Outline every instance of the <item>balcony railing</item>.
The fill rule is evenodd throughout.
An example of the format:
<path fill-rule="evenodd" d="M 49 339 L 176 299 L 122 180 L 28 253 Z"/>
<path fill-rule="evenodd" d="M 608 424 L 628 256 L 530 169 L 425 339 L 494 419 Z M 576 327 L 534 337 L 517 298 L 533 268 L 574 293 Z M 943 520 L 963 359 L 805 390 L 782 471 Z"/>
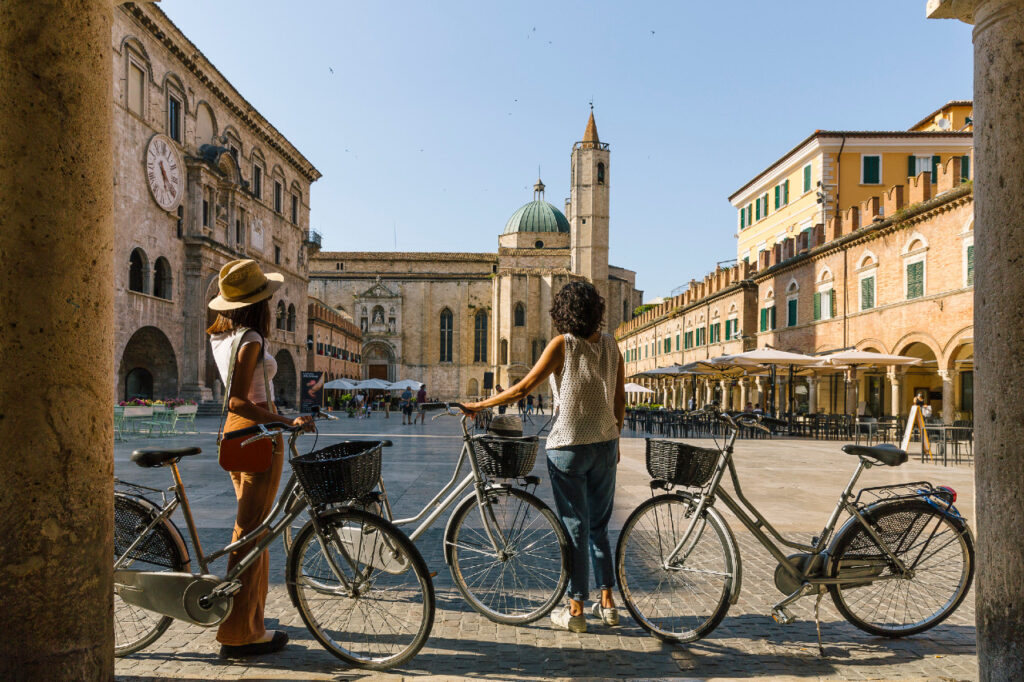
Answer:
<path fill-rule="evenodd" d="M 307 233 L 303 243 L 315 253 L 322 248 L 322 236 L 317 230 L 310 229 Z"/>

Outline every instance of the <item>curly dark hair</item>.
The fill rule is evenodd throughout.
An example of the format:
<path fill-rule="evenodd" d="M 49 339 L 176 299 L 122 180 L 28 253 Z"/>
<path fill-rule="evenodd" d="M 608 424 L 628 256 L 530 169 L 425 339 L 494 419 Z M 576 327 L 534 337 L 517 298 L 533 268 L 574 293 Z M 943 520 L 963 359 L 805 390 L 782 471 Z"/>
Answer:
<path fill-rule="evenodd" d="M 561 333 L 568 333 L 580 338 L 588 338 L 601 328 L 605 309 L 605 302 L 594 286 L 588 282 L 577 281 L 566 284 L 554 298 L 550 312 L 555 328 Z"/>

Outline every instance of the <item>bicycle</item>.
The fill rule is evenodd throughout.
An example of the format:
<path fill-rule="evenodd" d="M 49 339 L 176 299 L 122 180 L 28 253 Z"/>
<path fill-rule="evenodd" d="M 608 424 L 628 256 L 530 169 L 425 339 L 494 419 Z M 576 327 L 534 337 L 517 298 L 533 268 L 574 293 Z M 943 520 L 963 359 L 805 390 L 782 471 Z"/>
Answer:
<path fill-rule="evenodd" d="M 115 656 L 123 656 L 139 651 L 156 641 L 175 619 L 207 627 L 218 626 L 231 612 L 233 596 L 242 587 L 238 576 L 309 507 L 312 512 L 289 548 L 286 575 L 288 594 L 310 632 L 330 652 L 356 668 L 386 669 L 408 661 L 422 648 L 432 628 L 435 602 L 433 583 L 423 558 L 404 534 L 388 521 L 356 507 L 372 506 L 378 493 L 371 492 L 380 476 L 381 450 L 386 441 L 347 442 L 299 455 L 295 444 L 301 428 L 278 422 L 225 433 L 224 439 L 247 438 L 244 444 L 289 433 L 292 473 L 272 510 L 255 530 L 211 554 L 204 554 L 177 464 L 184 457 L 201 454 L 200 447 L 135 450 L 131 459 L 141 467 L 169 466 L 174 482 L 166 491 L 116 480 L 114 582 Z M 181 506 L 200 570 L 193 572 L 186 544 L 170 517 Z M 250 546 L 248 553 L 224 575 L 211 573 L 210 562 Z M 160 505 L 148 498 L 155 493 L 162 495 Z M 316 414 L 319 418 L 336 419 L 327 414 Z"/>
<path fill-rule="evenodd" d="M 566 530 L 549 506 L 532 493 L 540 483 L 540 478 L 528 474 L 534 464 L 539 443 L 537 436 L 513 438 L 470 434 L 468 418 L 460 412 L 461 403 L 424 403 L 419 409 L 426 411 L 445 410 L 432 418 L 460 415 L 463 434 L 462 447 L 451 478 L 415 516 L 395 520 L 382 477 L 378 483 L 379 496 L 372 511 L 401 528 L 419 523 L 407 536 L 414 542 L 469 488 L 473 490 L 456 505 L 447 522 L 443 543 L 444 558 L 457 588 L 472 608 L 494 622 L 513 625 L 530 623 L 547 615 L 563 596 L 568 584 L 571 551 Z M 468 460 L 470 471 L 459 481 L 459 476 Z M 285 534 L 286 547 L 291 542 L 290 534 Z"/>
<path fill-rule="evenodd" d="M 816 593 L 815 615 L 821 652 L 819 605 L 827 590 L 841 615 L 855 626 L 876 636 L 899 637 L 919 633 L 937 625 L 957 609 L 969 590 L 974 575 L 974 540 L 966 521 L 954 506 L 956 492 L 924 481 L 853 490 L 862 472 L 875 465 L 898 466 L 907 461 L 907 453 L 891 445 L 845 445 L 842 449 L 860 460 L 821 533 L 808 544 L 786 540 L 743 494 L 732 457 L 734 444 L 741 425 L 768 430 L 769 418 L 747 412 L 733 416 L 713 408 L 698 411 L 722 419 L 729 431 L 721 450 L 648 439 L 646 454 L 652 496 L 629 514 L 616 547 L 616 571 L 623 600 L 638 625 L 664 641 L 689 642 L 710 635 L 739 597 L 742 579 L 741 558 L 731 530 L 715 506 L 719 499 L 778 562 L 773 583 L 786 597 L 772 607 L 772 617 L 782 625 L 794 622 L 787 607 L 802 597 Z M 736 499 L 719 485 L 728 469 Z M 843 511 L 850 517 L 833 533 Z M 800 551 L 787 556 L 780 545 Z"/>

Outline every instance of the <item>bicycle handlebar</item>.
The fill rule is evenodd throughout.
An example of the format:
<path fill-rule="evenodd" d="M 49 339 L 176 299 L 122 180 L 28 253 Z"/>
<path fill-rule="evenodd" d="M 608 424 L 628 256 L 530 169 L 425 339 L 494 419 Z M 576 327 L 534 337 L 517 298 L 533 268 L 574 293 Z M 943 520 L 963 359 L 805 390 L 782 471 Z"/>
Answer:
<path fill-rule="evenodd" d="M 275 421 L 263 424 L 257 424 L 253 426 L 224 433 L 221 441 L 250 437 L 242 445 L 243 447 L 261 439 L 276 436 L 286 432 L 295 433 L 303 430 L 303 426 L 294 426 L 288 423 Z M 335 416 L 320 411 L 316 409 L 309 415 L 315 419 L 338 420 Z"/>

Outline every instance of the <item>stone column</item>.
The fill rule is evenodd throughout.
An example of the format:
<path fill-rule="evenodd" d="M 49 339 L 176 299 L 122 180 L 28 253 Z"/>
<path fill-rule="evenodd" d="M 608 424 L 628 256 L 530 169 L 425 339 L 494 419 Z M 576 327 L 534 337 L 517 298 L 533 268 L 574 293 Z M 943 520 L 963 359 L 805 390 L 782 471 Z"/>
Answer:
<path fill-rule="evenodd" d="M 944 424 L 951 424 L 953 420 L 955 408 L 954 401 L 954 372 L 951 370 L 937 370 L 942 382 L 942 419 Z"/>
<path fill-rule="evenodd" d="M 807 377 L 808 391 L 808 413 L 813 414 L 817 413 L 817 406 L 818 378 L 812 375 Z"/>
<path fill-rule="evenodd" d="M 1024 438 L 1024 402 L 1009 397 L 1019 394 L 1020 377 L 1024 376 L 1024 334 L 1017 333 L 1019 312 L 1024 303 L 1024 278 L 1020 278 L 1017 256 L 1024 247 L 1024 233 L 1018 228 L 1024 208 L 1024 132 L 1024 101 L 1019 97 L 1024 85 L 1024 52 L 1020 49 L 1024 30 L 1024 0 L 932 0 L 927 4 L 930 18 L 958 18 L 974 24 L 974 199 L 976 262 L 974 314 L 975 330 L 976 414 L 985 416 L 976 420 L 976 467 L 975 471 L 977 530 L 976 622 L 980 680 L 1018 680 L 1024 663 L 1024 543 L 1006 539 L 1018 538 L 1024 521 L 1024 509 L 1020 504 L 1020 491 L 1024 484 L 1024 457 L 1020 457 L 1019 444 Z"/>
<path fill-rule="evenodd" d="M 745 378 L 741 378 L 739 381 L 740 395 L 740 405 L 739 409 L 744 410 L 746 407 L 747 402 L 749 402 L 748 397 L 748 380 Z"/>
<path fill-rule="evenodd" d="M 713 402 L 714 398 L 713 391 L 713 385 L 714 387 L 713 380 L 709 379 L 705 381 L 705 404 L 709 404 Z"/>
<path fill-rule="evenodd" d="M 844 375 L 846 394 L 846 414 L 858 415 L 858 386 L 859 378 L 854 371 L 846 371 Z"/>
<path fill-rule="evenodd" d="M 112 465 L 114 357 L 113 184 L 111 23 L 114 4 L 106 0 L 42 3 L 26 0 L 5 0 L 0 6 L 0 192 L 4 206 L 0 221 L 0 436 L 5 447 L 0 457 L 0 593 L 3 599 L 3 654 L 0 658 L 0 680 L 108 680 L 113 678 L 112 578 Z"/>
<path fill-rule="evenodd" d="M 891 407 L 890 412 L 895 417 L 900 417 L 902 406 L 902 393 L 901 389 L 904 371 L 897 367 L 890 367 L 887 371 L 887 378 L 890 383 L 890 394 Z"/>
<path fill-rule="evenodd" d="M 759 376 L 755 378 L 757 397 L 757 402 L 766 412 L 766 406 L 764 398 L 763 385 L 763 378 Z"/>

